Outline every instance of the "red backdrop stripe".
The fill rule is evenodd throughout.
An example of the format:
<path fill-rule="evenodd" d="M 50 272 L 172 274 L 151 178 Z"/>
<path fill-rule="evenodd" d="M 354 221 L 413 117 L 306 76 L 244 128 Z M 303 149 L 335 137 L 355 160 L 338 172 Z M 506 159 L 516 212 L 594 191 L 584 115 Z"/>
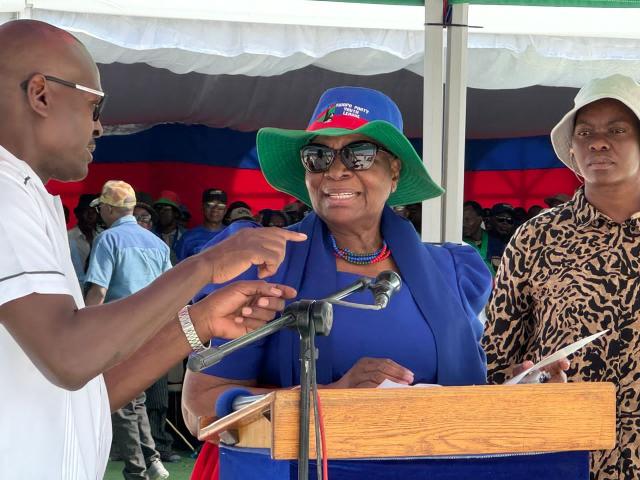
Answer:
<path fill-rule="evenodd" d="M 70 224 L 74 224 L 75 220 L 72 212 L 77 203 L 79 195 L 83 193 L 99 193 L 106 180 L 116 179 L 123 180 L 131 184 L 135 190 L 150 193 L 155 200 L 162 190 L 173 190 L 178 194 L 182 203 L 187 206 L 192 215 L 191 227 L 202 222 L 201 205 L 201 192 L 208 188 L 221 188 L 227 192 L 229 203 L 238 200 L 242 200 L 248 203 L 256 214 L 259 209 L 268 208 L 279 209 L 295 200 L 291 197 L 275 190 L 267 183 L 260 170 L 208 166 L 177 162 L 141 162 L 139 163 L 115 163 L 91 164 L 88 177 L 80 182 L 65 183 L 52 181 L 47 184 L 47 188 L 52 194 L 61 196 L 63 202 L 71 212 Z"/>
<path fill-rule="evenodd" d="M 564 193 L 571 194 L 580 184 L 574 173 L 566 168 L 538 169 L 465 172 L 464 200 L 475 200 L 484 207 L 490 207 L 494 204 L 503 202 L 527 208 L 535 204 L 545 207 L 543 199 L 557 193 Z"/>

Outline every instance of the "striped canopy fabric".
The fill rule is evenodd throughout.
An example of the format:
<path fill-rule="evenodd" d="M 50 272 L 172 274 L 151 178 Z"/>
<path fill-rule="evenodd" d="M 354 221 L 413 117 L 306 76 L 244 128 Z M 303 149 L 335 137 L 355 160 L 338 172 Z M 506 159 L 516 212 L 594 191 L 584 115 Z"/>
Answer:
<path fill-rule="evenodd" d="M 449 0 L 448 3 L 453 4 L 461 4 L 465 3 L 469 4 L 486 5 L 510 5 L 533 6 L 560 7 L 581 7 L 604 8 L 636 8 L 640 7 L 640 0 Z M 398 5 L 408 5 L 415 6 L 424 5 L 424 0 L 331 0 L 346 3 L 364 3 L 375 4 Z"/>
<path fill-rule="evenodd" d="M 558 7 L 580 7 L 603 8 L 636 8 L 640 7 L 640 0 L 448 0 L 452 4 L 460 4 L 465 3 L 483 5 L 508 5 Z"/>

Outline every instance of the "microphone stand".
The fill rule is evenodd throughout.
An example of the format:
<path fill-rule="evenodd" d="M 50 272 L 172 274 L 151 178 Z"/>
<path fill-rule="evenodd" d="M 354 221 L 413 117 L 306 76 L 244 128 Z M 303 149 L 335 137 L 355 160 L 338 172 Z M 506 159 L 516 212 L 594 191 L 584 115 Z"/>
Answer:
<path fill-rule="evenodd" d="M 370 305 L 353 304 L 346 302 L 339 302 L 342 298 L 369 287 L 371 280 L 367 278 L 361 278 L 349 286 L 321 300 L 301 300 L 291 303 L 284 311 L 282 316 L 260 328 L 243 336 L 228 342 L 219 347 L 212 347 L 189 358 L 187 365 L 191 371 L 198 372 L 221 361 L 225 357 L 233 352 L 270 335 L 284 328 L 293 328 L 298 331 L 300 339 L 300 404 L 299 427 L 298 480 L 308 480 L 309 470 L 310 406 L 310 398 L 313 391 L 314 401 L 317 472 L 321 476 L 321 452 L 317 402 L 316 363 L 318 355 L 314 340 L 316 335 L 328 336 L 331 330 L 333 321 L 333 312 L 332 303 L 343 304 L 357 308 L 370 308 Z"/>
<path fill-rule="evenodd" d="M 286 327 L 293 328 L 297 328 L 297 324 L 304 323 L 305 319 L 297 319 L 296 316 L 305 314 L 305 309 L 299 304 L 310 301 L 301 300 L 290 304 L 279 318 L 268 323 L 262 327 L 240 337 L 225 343 L 219 347 L 211 347 L 204 351 L 191 355 L 188 360 L 187 365 L 191 371 L 198 372 L 218 363 L 225 357 L 233 352 L 270 335 Z M 367 288 L 372 281 L 367 278 L 361 278 L 349 286 L 316 303 L 337 303 L 341 299 L 356 292 L 361 291 Z M 350 304 L 350 306 L 358 307 L 358 304 Z M 369 307 L 362 305 L 365 308 Z"/>

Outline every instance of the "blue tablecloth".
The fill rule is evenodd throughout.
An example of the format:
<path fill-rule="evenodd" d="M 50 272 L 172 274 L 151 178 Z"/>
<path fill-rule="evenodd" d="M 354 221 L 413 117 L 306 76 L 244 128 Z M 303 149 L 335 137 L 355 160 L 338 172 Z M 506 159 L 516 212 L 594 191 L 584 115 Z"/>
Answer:
<path fill-rule="evenodd" d="M 589 452 L 562 452 L 560 453 L 498 456 L 475 458 L 430 458 L 403 460 L 392 459 L 378 460 L 333 460 L 329 462 L 329 480 L 411 480 L 415 479 L 446 480 L 589 480 Z M 243 449 L 221 446 L 220 451 L 220 480 L 241 480 L 249 479 L 272 480 L 297 480 L 297 461 L 271 461 L 267 450 Z M 316 479 L 315 465 L 312 461 L 310 468 L 310 479 Z"/>

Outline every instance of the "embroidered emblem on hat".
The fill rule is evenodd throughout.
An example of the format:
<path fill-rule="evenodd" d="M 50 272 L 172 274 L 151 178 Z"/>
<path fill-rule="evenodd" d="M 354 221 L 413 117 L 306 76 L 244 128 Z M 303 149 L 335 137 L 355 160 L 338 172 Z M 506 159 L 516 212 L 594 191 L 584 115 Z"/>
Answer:
<path fill-rule="evenodd" d="M 323 111 L 317 116 L 315 121 L 318 122 L 325 123 L 331 121 L 335 113 L 335 104 L 331 104 L 327 109 Z"/>

